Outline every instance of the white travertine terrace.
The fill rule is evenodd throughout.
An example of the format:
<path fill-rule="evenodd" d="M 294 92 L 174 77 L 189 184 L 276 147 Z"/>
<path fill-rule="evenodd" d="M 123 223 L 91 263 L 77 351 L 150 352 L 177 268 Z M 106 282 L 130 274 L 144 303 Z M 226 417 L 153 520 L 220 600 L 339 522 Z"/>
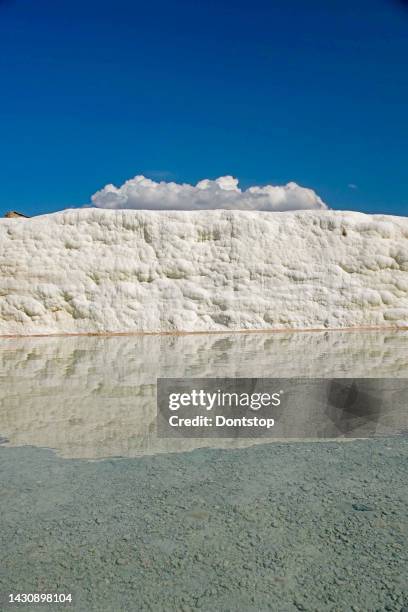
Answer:
<path fill-rule="evenodd" d="M 408 218 L 335 211 L 268 212 L 219 210 L 205 211 L 173 211 L 101 210 L 92 208 L 71 210 L 29 219 L 1 219 L 0 225 L 0 335 L 19 335 L 65 333 L 166 332 L 191 332 L 359 327 L 363 326 L 408 327 Z"/>

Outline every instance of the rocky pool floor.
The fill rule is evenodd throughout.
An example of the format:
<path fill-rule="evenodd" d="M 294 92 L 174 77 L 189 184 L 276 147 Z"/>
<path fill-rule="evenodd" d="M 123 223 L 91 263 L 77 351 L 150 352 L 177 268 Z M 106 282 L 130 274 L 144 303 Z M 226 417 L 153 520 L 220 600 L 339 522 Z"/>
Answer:
<path fill-rule="evenodd" d="M 408 438 L 395 438 L 334 442 L 269 444 L 234 450 L 207 449 L 175 454 L 92 461 L 59 458 L 54 452 L 30 447 L 0 448 L 1 546 L 0 590 L 5 610 L 7 593 L 49 592 L 72 593 L 71 610 L 107 612 L 126 611 L 292 611 L 408 611 Z M 26 610 L 58 610 L 66 606 L 48 605 L 14 606 Z"/>

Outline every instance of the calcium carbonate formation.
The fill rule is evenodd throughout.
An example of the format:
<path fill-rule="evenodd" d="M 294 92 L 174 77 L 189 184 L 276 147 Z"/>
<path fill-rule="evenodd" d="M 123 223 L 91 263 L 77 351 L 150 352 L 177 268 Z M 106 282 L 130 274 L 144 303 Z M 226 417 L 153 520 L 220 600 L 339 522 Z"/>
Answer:
<path fill-rule="evenodd" d="M 189 332 L 362 327 L 408 327 L 408 218 L 335 211 L 259 212 L 217 210 L 207 211 L 160 211 L 102 210 L 89 208 L 65 211 L 28 219 L 1 219 L 0 224 L 0 335 L 19 335 L 67 333 L 164 332 Z"/>

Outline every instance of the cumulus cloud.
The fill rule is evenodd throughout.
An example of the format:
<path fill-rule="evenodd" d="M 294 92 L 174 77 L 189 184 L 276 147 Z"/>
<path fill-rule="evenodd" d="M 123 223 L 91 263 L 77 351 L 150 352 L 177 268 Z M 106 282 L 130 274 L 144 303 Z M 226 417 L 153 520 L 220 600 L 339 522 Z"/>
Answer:
<path fill-rule="evenodd" d="M 163 181 L 157 182 L 141 175 L 127 181 L 120 187 L 109 184 L 92 196 L 92 202 L 94 206 L 107 209 L 125 209 L 176 210 L 225 209 L 275 211 L 282 211 L 302 209 L 327 209 L 327 206 L 313 190 L 302 187 L 293 182 L 283 186 L 254 186 L 244 190 L 240 189 L 238 179 L 231 176 L 220 177 L 215 180 L 205 179 L 200 181 L 195 185 Z"/>

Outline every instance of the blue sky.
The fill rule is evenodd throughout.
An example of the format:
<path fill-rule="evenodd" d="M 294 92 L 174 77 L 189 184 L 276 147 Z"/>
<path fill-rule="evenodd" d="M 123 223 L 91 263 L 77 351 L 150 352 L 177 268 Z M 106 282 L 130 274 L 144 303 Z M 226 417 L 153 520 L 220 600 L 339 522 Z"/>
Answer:
<path fill-rule="evenodd" d="M 140 173 L 159 179 L 194 182 L 227 174 L 238 176 L 242 185 L 295 182 L 313 189 L 333 208 L 402 214 L 408 214 L 408 8 L 396 0 L 183 0 L 139 2 L 134 0 L 0 0 L 0 213 L 13 208 L 31 215 L 87 203 L 94 192 L 110 182 L 117 184 Z"/>

